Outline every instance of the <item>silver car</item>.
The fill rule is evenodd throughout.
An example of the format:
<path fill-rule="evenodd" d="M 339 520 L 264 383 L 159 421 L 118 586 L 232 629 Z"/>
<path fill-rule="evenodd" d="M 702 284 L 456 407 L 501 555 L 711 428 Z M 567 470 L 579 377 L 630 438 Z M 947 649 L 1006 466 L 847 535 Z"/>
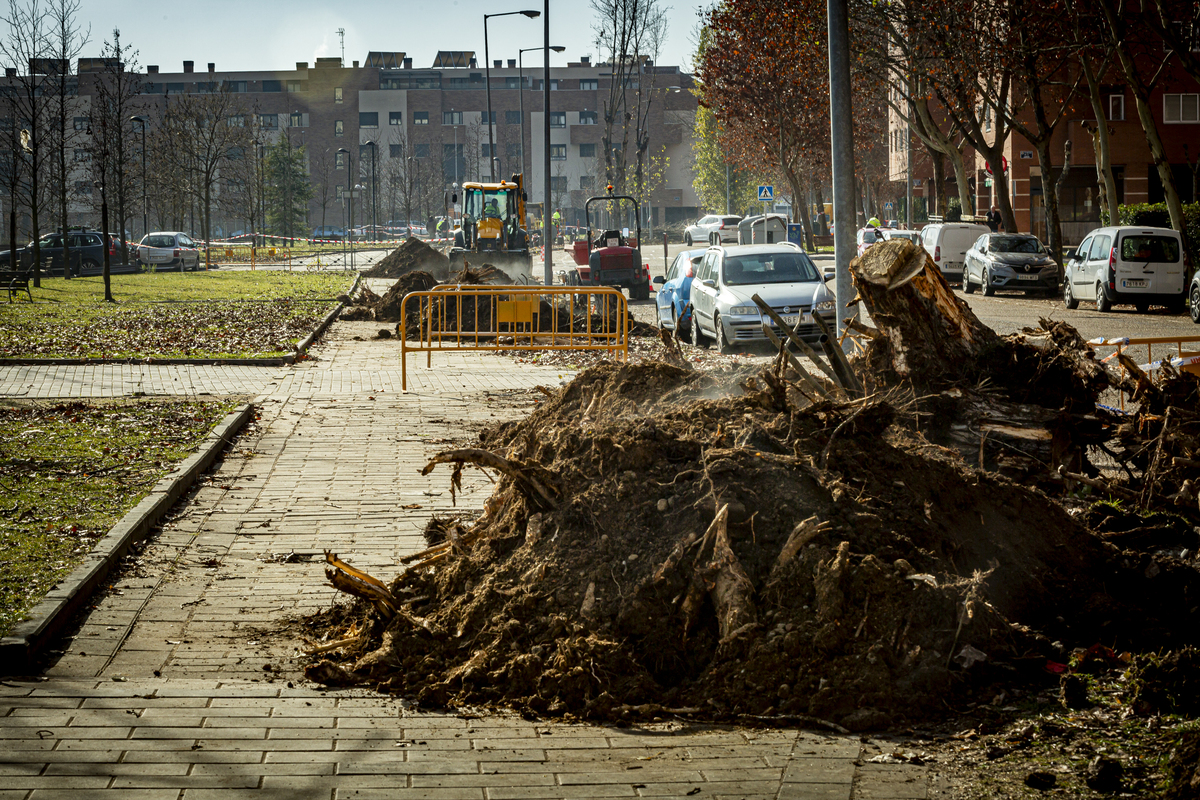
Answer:
<path fill-rule="evenodd" d="M 697 242 L 716 245 L 728 242 L 736 244 L 738 240 L 738 224 L 743 218 L 735 215 L 707 215 L 694 224 L 686 228 L 684 238 L 686 245 L 690 247 Z"/>
<path fill-rule="evenodd" d="M 182 272 L 186 269 L 199 270 L 201 257 L 199 247 L 187 234 L 177 232 L 152 232 L 143 237 L 137 248 L 139 261 L 149 269 L 156 270 L 177 270 Z"/>
<path fill-rule="evenodd" d="M 803 340 L 810 341 L 820 338 L 821 330 L 812 318 L 817 313 L 828 323 L 835 319 L 835 298 L 826 286 L 821 272 L 798 246 L 788 243 L 759 245 L 713 246 L 706 251 L 691 286 L 693 344 L 704 347 L 712 339 L 721 353 L 729 352 L 737 345 L 760 343 L 767 340 L 762 327 L 764 321 L 772 324 L 770 318 L 763 316 L 751 297 L 757 293 Z"/>
<path fill-rule="evenodd" d="M 964 256 L 963 291 L 969 294 L 980 288 L 985 296 L 992 296 L 996 289 L 1013 289 L 1057 295 L 1058 287 L 1057 265 L 1037 237 L 1030 234 L 989 233 L 979 237 Z"/>

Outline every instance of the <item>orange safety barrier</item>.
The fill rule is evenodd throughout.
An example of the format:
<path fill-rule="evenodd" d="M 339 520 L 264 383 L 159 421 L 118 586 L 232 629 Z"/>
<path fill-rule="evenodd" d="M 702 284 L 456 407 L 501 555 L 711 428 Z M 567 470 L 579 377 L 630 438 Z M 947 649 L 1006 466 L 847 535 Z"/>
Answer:
<path fill-rule="evenodd" d="M 418 339 L 410 341 L 405 334 L 403 321 L 400 328 L 402 373 L 402 390 L 407 391 L 407 356 L 409 352 L 427 352 L 427 367 L 431 367 L 433 351 L 586 350 L 611 352 L 627 362 L 629 333 L 627 300 L 620 290 L 610 287 L 551 287 L 532 285 L 487 286 L 444 284 L 430 291 L 409 293 L 401 301 L 401 319 L 408 319 L 411 307 L 419 320 Z"/>
<path fill-rule="evenodd" d="M 1113 347 L 1115 351 L 1101 359 L 1103 363 L 1116 360 L 1130 347 L 1143 346 L 1147 347 L 1147 361 L 1137 366 L 1146 373 L 1157 371 L 1166 363 L 1180 371 L 1200 375 L 1200 350 L 1184 350 L 1184 344 L 1200 345 L 1200 336 L 1166 336 L 1164 337 L 1124 337 L 1108 338 L 1100 337 L 1087 342 L 1094 349 L 1101 347 Z M 1168 345 L 1168 354 L 1156 360 L 1153 351 L 1154 345 Z M 1124 409 L 1124 394 L 1121 398 L 1121 408 Z M 1121 364 L 1122 375 L 1126 372 L 1125 365 Z M 1174 354 L 1170 354 L 1170 350 L 1174 350 Z"/>

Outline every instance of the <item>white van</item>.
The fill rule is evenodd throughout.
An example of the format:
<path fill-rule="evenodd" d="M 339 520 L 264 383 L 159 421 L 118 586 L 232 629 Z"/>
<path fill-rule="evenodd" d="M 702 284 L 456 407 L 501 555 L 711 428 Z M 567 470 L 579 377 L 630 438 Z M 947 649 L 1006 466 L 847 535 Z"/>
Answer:
<path fill-rule="evenodd" d="M 1081 300 L 1095 300 L 1097 311 L 1106 312 L 1117 303 L 1132 304 L 1141 313 L 1151 305 L 1163 305 L 1173 312 L 1182 311 L 1186 300 L 1187 280 L 1185 261 L 1179 233 L 1171 229 L 1121 226 L 1102 228 L 1092 231 L 1077 250 L 1067 253 L 1065 269 L 1063 296 L 1065 307 L 1075 309 Z"/>
<path fill-rule="evenodd" d="M 921 244 L 947 279 L 961 283 L 964 270 L 965 254 L 980 236 L 991 232 L 987 225 L 952 222 L 950 223 L 933 223 L 925 226 L 920 233 Z"/>

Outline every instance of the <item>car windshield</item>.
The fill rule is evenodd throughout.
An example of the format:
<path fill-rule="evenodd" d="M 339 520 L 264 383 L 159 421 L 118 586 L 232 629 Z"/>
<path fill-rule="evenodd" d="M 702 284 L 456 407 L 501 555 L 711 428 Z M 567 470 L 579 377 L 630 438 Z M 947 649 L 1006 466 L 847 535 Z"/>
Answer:
<path fill-rule="evenodd" d="M 1121 242 L 1122 260 L 1134 262 L 1158 262 L 1173 263 L 1179 261 L 1179 242 L 1175 238 L 1162 236 L 1142 235 L 1125 236 Z"/>
<path fill-rule="evenodd" d="M 1030 237 L 1002 236 L 992 236 L 987 247 L 991 252 L 1008 253 L 1039 254 L 1045 252 L 1043 246 L 1036 238 Z"/>
<path fill-rule="evenodd" d="M 161 235 L 154 235 L 145 237 L 144 246 L 159 248 L 173 248 L 175 245 L 174 237 Z"/>
<path fill-rule="evenodd" d="M 894 231 L 887 234 L 887 239 L 907 239 L 914 242 L 918 239 L 919 234 L 915 232 L 908 232 Z"/>
<path fill-rule="evenodd" d="M 818 272 L 806 255 L 798 252 L 767 252 L 728 257 L 723 266 L 724 283 L 728 285 L 741 285 L 813 281 L 821 280 Z"/>

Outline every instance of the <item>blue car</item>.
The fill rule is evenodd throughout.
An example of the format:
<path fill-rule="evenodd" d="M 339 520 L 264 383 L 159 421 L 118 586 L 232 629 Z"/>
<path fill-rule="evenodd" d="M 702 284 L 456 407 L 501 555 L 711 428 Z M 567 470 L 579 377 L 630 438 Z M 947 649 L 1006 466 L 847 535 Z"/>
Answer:
<path fill-rule="evenodd" d="M 660 276 L 653 279 L 654 283 L 661 284 L 656 292 L 657 318 L 659 327 L 666 330 L 679 330 L 681 336 L 686 340 L 690 340 L 691 322 L 690 293 L 696 267 L 704 256 L 706 249 L 693 249 L 684 251 L 678 254 L 667 271 L 665 278 Z"/>

